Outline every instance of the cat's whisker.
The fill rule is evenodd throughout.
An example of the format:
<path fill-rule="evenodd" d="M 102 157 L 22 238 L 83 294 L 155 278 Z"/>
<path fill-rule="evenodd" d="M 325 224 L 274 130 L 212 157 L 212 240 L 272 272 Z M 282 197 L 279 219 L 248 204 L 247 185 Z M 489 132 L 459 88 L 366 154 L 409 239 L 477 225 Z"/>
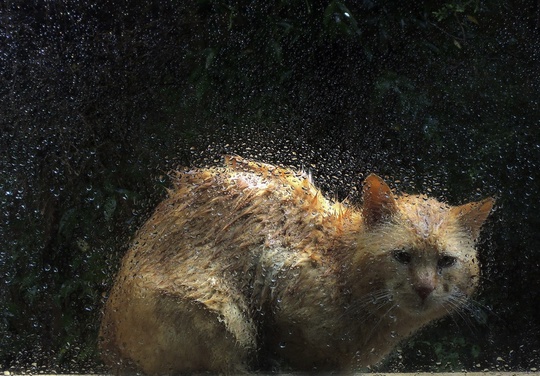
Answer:
<path fill-rule="evenodd" d="M 378 312 L 386 307 L 390 304 L 395 305 L 392 299 L 392 294 L 388 291 L 384 290 L 376 293 L 374 296 L 368 296 L 352 305 L 340 316 L 342 317 L 346 315 L 353 316 L 357 322 L 363 324 L 375 318 L 379 317 Z"/>
<path fill-rule="evenodd" d="M 456 326 L 456 327 L 461 328 L 462 326 L 461 322 L 465 323 L 465 325 L 468 329 L 468 330 L 472 332 L 476 332 L 476 330 L 473 324 L 470 319 L 459 310 L 454 307 L 449 308 L 445 306 L 444 306 L 450 317 Z M 459 319 L 456 318 L 459 317 Z"/>
<path fill-rule="evenodd" d="M 451 305 L 449 308 L 447 304 L 442 304 L 442 306 L 446 311 L 448 315 L 452 320 L 456 326 L 457 327 L 459 327 L 459 324 L 455 317 L 454 312 L 455 314 L 455 310 Z"/>
<path fill-rule="evenodd" d="M 372 314 L 377 311 L 389 302 L 392 298 L 392 293 L 385 289 L 370 293 L 362 298 L 355 301 L 347 308 L 346 312 L 350 313 L 361 312 Z"/>
<path fill-rule="evenodd" d="M 376 316 L 377 313 L 382 309 L 386 307 L 390 304 L 391 304 L 393 308 L 396 305 L 391 301 L 387 301 L 379 305 L 374 309 L 369 311 L 366 312 L 368 313 L 364 316 L 364 320 L 360 321 L 363 323 L 367 322 L 367 321 Z M 384 316 L 384 314 L 382 318 L 381 316 L 381 320 Z M 379 322 L 380 324 L 380 319 Z"/>
<path fill-rule="evenodd" d="M 478 282 L 481 284 L 488 283 L 491 285 L 495 285 L 496 283 L 497 282 L 492 279 L 487 277 L 488 276 L 482 275 L 480 275 L 476 278 L 478 278 Z"/>
<path fill-rule="evenodd" d="M 367 343 L 371 338 L 375 331 L 379 326 L 381 323 L 387 316 L 387 315 L 398 305 L 392 302 L 388 302 L 388 303 L 392 303 L 389 309 L 381 316 L 377 322 L 372 328 L 369 333 L 366 337 L 365 342 Z"/>
<path fill-rule="evenodd" d="M 460 318 L 465 324 L 469 330 L 475 332 L 477 331 L 476 326 L 472 319 L 467 313 L 472 313 L 471 303 L 465 295 L 459 294 L 453 294 L 448 297 L 448 299 L 443 306 L 451 316 L 456 326 L 460 326 L 455 317 L 459 316 Z M 450 309 L 447 308 L 450 307 Z"/>
<path fill-rule="evenodd" d="M 355 300 L 352 306 L 363 306 L 368 305 L 370 304 L 375 305 L 381 302 L 385 301 L 391 296 L 391 292 L 385 289 L 380 290 L 376 291 L 370 293 L 359 299 Z"/>
<path fill-rule="evenodd" d="M 352 305 L 348 307 L 346 311 L 341 315 L 340 319 L 347 314 L 357 316 L 355 321 L 363 326 L 367 322 L 378 318 L 377 322 L 371 328 L 370 334 L 365 337 L 367 342 L 381 322 L 396 305 L 392 300 L 392 295 L 390 291 L 386 290 L 379 290 L 368 295 L 357 301 Z M 382 316 L 377 313 L 389 305 L 390 303 L 391 307 Z"/>
<path fill-rule="evenodd" d="M 474 320 L 478 324 L 482 325 L 486 325 L 490 317 L 494 318 L 498 321 L 504 323 L 504 321 L 492 308 L 472 299 L 469 299 L 463 308 Z"/>

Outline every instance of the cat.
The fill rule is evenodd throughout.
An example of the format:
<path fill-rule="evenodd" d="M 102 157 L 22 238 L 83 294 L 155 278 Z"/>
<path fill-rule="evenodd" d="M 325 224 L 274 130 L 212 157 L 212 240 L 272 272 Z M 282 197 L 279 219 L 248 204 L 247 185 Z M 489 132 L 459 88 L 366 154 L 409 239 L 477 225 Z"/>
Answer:
<path fill-rule="evenodd" d="M 205 372 L 236 373 L 256 370 L 351 371 L 378 363 L 400 342 L 427 324 L 463 307 L 478 284 L 480 270 L 474 246 L 482 225 L 491 211 L 495 200 L 491 198 L 454 207 L 422 195 L 395 195 L 381 178 L 373 174 L 364 180 L 361 208 L 326 199 L 306 174 L 289 169 L 228 156 L 223 167 L 197 169 L 176 173 L 174 187 L 137 234 L 131 248 L 125 256 L 105 307 L 100 332 L 100 344 L 105 362 L 117 372 L 142 372 L 146 374 Z"/>

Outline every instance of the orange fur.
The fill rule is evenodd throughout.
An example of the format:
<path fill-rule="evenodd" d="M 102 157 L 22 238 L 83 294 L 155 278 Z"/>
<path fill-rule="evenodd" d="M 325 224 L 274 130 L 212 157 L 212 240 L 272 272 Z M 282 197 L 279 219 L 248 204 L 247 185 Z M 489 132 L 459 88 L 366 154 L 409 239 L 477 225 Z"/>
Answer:
<path fill-rule="evenodd" d="M 350 370 L 378 363 L 400 341 L 428 323 L 462 306 L 477 284 L 479 271 L 474 242 L 493 205 L 492 199 L 455 208 L 423 196 L 395 196 L 380 178 L 371 174 L 364 183 L 363 205 L 360 209 L 326 199 L 304 173 L 234 157 L 226 157 L 225 167 L 191 170 L 177 174 L 174 188 L 139 231 L 130 250 L 123 259 L 119 274 L 106 305 L 100 334 L 104 360 L 117 371 L 137 370 L 150 374 L 213 371 L 229 373 L 276 367 L 305 370 L 322 369 Z"/>

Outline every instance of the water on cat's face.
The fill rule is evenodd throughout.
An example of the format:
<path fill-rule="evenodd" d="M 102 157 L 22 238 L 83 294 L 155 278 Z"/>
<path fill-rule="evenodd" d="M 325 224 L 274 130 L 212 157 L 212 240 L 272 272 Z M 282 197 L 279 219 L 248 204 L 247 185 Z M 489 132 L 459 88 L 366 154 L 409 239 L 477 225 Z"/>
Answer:
<path fill-rule="evenodd" d="M 408 315 L 421 315 L 433 318 L 445 315 L 461 307 L 475 288 L 478 274 L 478 268 L 473 250 L 447 246 L 446 248 L 437 247 L 427 244 L 420 248 L 416 242 L 416 248 L 407 248 L 394 250 L 387 252 L 386 257 L 389 266 L 393 271 L 386 280 L 386 288 L 392 292 L 392 298 L 397 309 Z"/>

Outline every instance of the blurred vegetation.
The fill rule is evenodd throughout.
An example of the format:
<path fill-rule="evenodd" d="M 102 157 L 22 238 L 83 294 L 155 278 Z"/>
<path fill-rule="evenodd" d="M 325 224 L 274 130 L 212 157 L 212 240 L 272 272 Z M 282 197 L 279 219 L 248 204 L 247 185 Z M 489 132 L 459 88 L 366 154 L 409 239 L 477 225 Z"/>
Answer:
<path fill-rule="evenodd" d="M 379 369 L 404 371 L 471 370 L 528 370 L 540 360 L 539 208 L 540 118 L 540 11 L 537 1 L 463 0 L 406 2 L 289 0 L 259 2 L 210 0 L 145 2 L 141 1 L 35 2 L 16 0 L 0 5 L 0 200 L 2 211 L 0 234 L 0 368 L 33 372 L 98 372 L 101 366 L 95 346 L 101 308 L 119 261 L 133 234 L 165 193 L 167 172 L 179 165 L 216 164 L 225 152 L 311 169 L 319 185 L 332 196 L 354 198 L 363 174 L 373 170 L 389 177 L 398 189 L 428 192 L 456 204 L 494 194 L 499 207 L 487 230 L 481 247 L 484 271 L 482 291 L 476 298 L 480 314 L 454 317 L 420 333 Z"/>

